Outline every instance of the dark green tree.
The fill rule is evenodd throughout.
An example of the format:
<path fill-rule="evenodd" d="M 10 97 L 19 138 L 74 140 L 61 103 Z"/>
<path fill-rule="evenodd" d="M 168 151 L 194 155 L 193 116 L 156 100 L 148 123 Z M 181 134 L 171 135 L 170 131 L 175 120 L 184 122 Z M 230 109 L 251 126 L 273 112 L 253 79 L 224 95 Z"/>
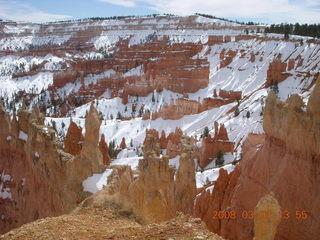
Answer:
<path fill-rule="evenodd" d="M 220 166 L 224 164 L 224 155 L 223 151 L 219 150 L 217 156 L 216 160 L 215 161 L 216 166 Z"/>
<path fill-rule="evenodd" d="M 119 111 L 118 111 L 117 115 L 117 119 L 121 120 L 123 117 Z"/>
<path fill-rule="evenodd" d="M 271 85 L 271 90 L 273 90 L 277 95 L 279 93 L 279 89 L 278 84 L 279 83 L 275 82 Z"/>
<path fill-rule="evenodd" d="M 152 102 L 156 102 L 155 101 L 154 91 L 152 94 Z"/>
<path fill-rule="evenodd" d="M 203 135 L 204 137 L 208 137 L 209 135 L 209 128 L 206 126 L 204 129 Z"/>
<path fill-rule="evenodd" d="M 234 112 L 234 116 L 236 117 L 240 114 L 239 107 L 237 107 Z"/>

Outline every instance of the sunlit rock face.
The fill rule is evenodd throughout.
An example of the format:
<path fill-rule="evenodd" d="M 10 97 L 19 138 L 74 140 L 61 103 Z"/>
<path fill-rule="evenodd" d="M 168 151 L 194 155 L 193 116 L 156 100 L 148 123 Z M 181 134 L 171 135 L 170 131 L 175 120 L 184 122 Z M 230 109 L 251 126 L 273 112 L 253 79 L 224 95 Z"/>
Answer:
<path fill-rule="evenodd" d="M 82 128 L 77 126 L 76 123 L 72 122 L 71 122 L 68 129 L 65 139 L 64 144 L 64 148 L 65 152 L 69 153 L 73 155 L 77 155 L 80 154 L 82 148 L 83 138 L 82 132 Z"/>
<path fill-rule="evenodd" d="M 196 199 L 196 214 L 206 222 L 209 229 L 229 239 L 252 239 L 254 235 L 254 227 L 253 220 L 244 219 L 240 216 L 233 220 L 212 219 L 212 211 L 231 210 L 240 213 L 244 211 L 254 210 L 260 198 L 272 191 L 282 211 L 281 220 L 275 234 L 275 239 L 318 239 L 320 231 L 317 225 L 319 213 L 319 203 L 317 195 L 320 191 L 319 182 L 320 141 L 319 96 L 319 81 L 311 94 L 307 107 L 303 105 L 301 98 L 297 95 L 293 95 L 285 102 L 281 102 L 273 92 L 269 93 L 264 114 L 264 135 L 250 135 L 243 146 L 243 158 L 241 162 L 232 173 L 228 175 L 223 169 L 216 182 L 213 193 L 204 192 Z M 284 213 L 291 215 L 284 219 Z M 302 218 L 301 211 L 306 211 Z"/>
<path fill-rule="evenodd" d="M 147 135 L 144 142 L 144 157 L 139 162 L 139 171 L 134 173 L 130 167 L 122 166 L 116 166 L 109 178 L 109 186 L 100 194 L 104 195 L 104 199 L 114 201 L 119 204 L 132 210 L 145 222 L 161 222 L 173 218 L 178 212 L 182 212 L 186 214 L 194 215 L 194 201 L 196 196 L 195 165 L 193 150 L 194 147 L 191 142 L 189 137 L 183 136 L 181 140 L 182 144 L 182 152 L 180 158 L 180 164 L 175 176 L 173 168 L 169 166 L 167 157 L 160 157 L 160 149 L 158 139 L 152 135 Z"/>
<path fill-rule="evenodd" d="M 44 125 L 44 116 L 40 114 L 39 110 L 36 106 L 32 112 L 23 109 L 18 112 L 18 121 L 15 115 L 12 121 L 1 105 L 0 110 L 0 116 L 1 128 L 0 137 L 1 141 L 0 148 L 0 163 L 1 175 L 0 182 L 1 186 L 0 209 L 2 216 L 0 223 L 2 233 L 26 223 L 40 218 L 59 215 L 67 212 L 73 209 L 86 195 L 82 190 L 81 182 L 87 177 L 103 169 L 100 165 L 101 155 L 100 150 L 94 147 L 98 140 L 99 135 L 99 122 L 95 120 L 95 112 L 93 108 L 87 119 L 87 131 L 83 148 L 78 156 L 75 157 L 63 151 L 61 142 L 56 138 L 54 129 Z M 1 194 L 4 189 L 5 194 Z M 97 156 L 95 159 L 91 156 Z"/>

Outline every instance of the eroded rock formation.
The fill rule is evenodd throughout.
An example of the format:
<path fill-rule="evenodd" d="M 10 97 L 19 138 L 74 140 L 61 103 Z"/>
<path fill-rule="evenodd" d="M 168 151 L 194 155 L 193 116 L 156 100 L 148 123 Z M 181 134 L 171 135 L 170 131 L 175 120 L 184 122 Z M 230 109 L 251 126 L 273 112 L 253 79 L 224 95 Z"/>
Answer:
<path fill-rule="evenodd" d="M 108 144 L 106 143 L 104 134 L 102 134 L 99 144 L 99 147 L 101 154 L 102 152 L 103 162 L 105 165 L 109 165 L 111 161 L 111 159 L 109 155 Z"/>
<path fill-rule="evenodd" d="M 177 211 L 193 215 L 194 211 L 194 201 L 196 194 L 195 169 L 195 164 L 193 154 L 193 148 L 191 139 L 185 136 L 182 137 L 182 151 L 180 159 L 180 165 L 174 181 L 174 169 L 169 166 L 167 157 L 160 158 L 160 149 L 158 139 L 152 135 L 147 135 L 145 141 L 143 149 L 144 153 L 144 157 L 139 162 L 139 171 L 134 174 L 130 167 L 126 166 L 115 166 L 113 171 L 108 180 L 109 183 L 107 188 L 103 190 L 104 198 L 113 201 L 133 210 L 138 216 L 146 222 L 161 222 L 170 219 L 175 216 Z"/>
<path fill-rule="evenodd" d="M 181 137 L 183 134 L 182 130 L 179 128 L 177 128 L 174 133 L 170 133 L 167 138 L 167 154 L 169 158 L 170 159 L 175 157 L 179 155 L 181 152 L 182 147 L 181 142 Z"/>
<path fill-rule="evenodd" d="M 122 205 L 132 208 L 134 212 L 146 222 L 160 222 L 170 219 L 175 215 L 174 200 L 174 173 L 172 168 L 168 164 L 168 157 L 160 158 L 160 149 L 156 138 L 151 135 L 147 135 L 145 141 L 143 149 L 144 154 L 144 158 L 139 161 L 139 176 L 135 179 L 134 179 L 131 168 L 127 167 L 119 169 L 109 178 L 111 183 L 107 190 L 107 193 L 115 196 L 114 200 Z"/>
<path fill-rule="evenodd" d="M 253 221 L 239 217 L 233 220 L 212 219 L 212 210 L 233 210 L 240 213 L 244 211 L 253 211 L 259 200 L 269 192 L 273 192 L 275 197 L 278 201 L 282 211 L 281 221 L 276 231 L 275 238 L 280 240 L 287 239 L 309 239 L 314 240 L 318 239 L 320 232 L 318 225 L 320 213 L 318 194 L 320 190 L 319 182 L 320 160 L 320 125 L 319 103 L 320 89 L 319 80 L 310 97 L 306 109 L 298 95 L 293 95 L 285 102 L 281 102 L 273 92 L 269 92 L 264 113 L 264 127 L 265 135 L 250 135 L 243 145 L 243 159 L 233 172 L 228 175 L 224 170 L 220 170 L 220 175 L 216 182 L 214 192 L 204 192 L 197 198 L 196 213 L 205 220 L 209 229 L 229 239 L 252 239 L 254 226 Z M 301 210 L 306 214 L 302 218 Z M 289 214 L 288 219 L 283 218 Z"/>
<path fill-rule="evenodd" d="M 240 100 L 242 95 L 241 91 L 229 91 L 219 90 L 219 98 L 216 93 L 216 89 L 214 89 L 214 98 L 204 98 L 202 104 L 198 101 L 191 100 L 184 98 L 178 99 L 174 102 L 172 99 L 169 105 L 165 105 L 158 111 L 152 114 L 148 113 L 143 116 L 144 121 L 150 118 L 154 120 L 158 118 L 162 118 L 166 120 L 170 119 L 175 120 L 182 118 L 186 115 L 190 115 L 197 114 L 210 109 L 220 107 L 227 104 Z"/>
<path fill-rule="evenodd" d="M 186 137 L 187 136 L 182 136 L 181 143 L 182 141 L 182 152 L 180 156 L 179 164 L 179 168 L 176 174 L 175 179 L 175 198 L 174 198 L 176 210 L 192 215 L 194 214 L 194 202 L 196 194 L 195 166 L 194 148 L 193 148 L 191 143 L 190 138 Z"/>
<path fill-rule="evenodd" d="M 266 82 L 265 87 L 268 87 L 272 85 L 272 84 L 279 83 L 283 81 L 291 75 L 290 73 L 286 73 L 287 67 L 287 63 L 285 62 L 283 62 L 278 58 L 269 64 L 269 67 L 267 73 L 267 78 Z"/>
<path fill-rule="evenodd" d="M 219 152 L 227 153 L 228 152 L 233 152 L 234 150 L 234 143 L 229 141 L 227 131 L 223 124 L 221 124 L 219 128 L 219 126 L 217 122 L 214 123 L 215 129 L 215 134 L 213 138 L 209 133 L 209 136 L 202 139 L 202 145 L 200 149 L 200 155 L 199 164 L 202 168 L 206 166 L 211 162 L 218 156 Z"/>
<path fill-rule="evenodd" d="M 125 149 L 127 147 L 126 144 L 125 138 L 123 136 L 121 143 L 120 142 L 120 147 L 121 149 Z"/>
<path fill-rule="evenodd" d="M 82 128 L 77 126 L 77 124 L 72 121 L 71 120 L 65 139 L 64 144 L 64 148 L 65 152 L 69 153 L 75 156 L 76 155 L 80 154 L 82 148 L 83 138 L 82 132 Z"/>
<path fill-rule="evenodd" d="M 62 145 L 55 135 L 55 131 L 50 127 L 44 125 L 44 116 L 40 114 L 39 110 L 36 106 L 32 112 L 25 110 L 18 111 L 18 121 L 14 115 L 12 121 L 1 105 L 0 108 L 0 122 L 1 126 L 0 135 L 0 166 L 1 172 L 0 185 L 4 184 L 6 195 L 1 194 L 0 201 L 0 211 L 1 215 L 0 230 L 3 233 L 13 228 L 37 219 L 49 216 L 55 216 L 69 211 L 75 207 L 79 201 L 83 200 L 85 196 L 82 190 L 82 181 L 94 172 L 98 172 L 102 170 L 99 163 L 100 159 L 95 156 L 101 155 L 100 150 L 87 146 L 96 142 L 94 138 L 98 137 L 99 122 L 91 120 L 96 119 L 94 109 L 89 114 L 86 125 L 87 128 L 85 141 L 81 153 L 76 157 L 66 153 L 62 150 Z"/>
<path fill-rule="evenodd" d="M 201 103 L 197 102 L 198 101 L 193 101 L 186 99 L 177 99 L 174 104 L 172 101 L 170 105 L 166 105 L 161 108 L 159 112 L 154 112 L 156 113 L 152 114 L 152 119 L 154 120 L 161 117 L 162 118 L 166 120 L 168 119 L 175 120 L 179 119 L 186 115 L 196 114 L 200 112 L 201 107 Z"/>
<path fill-rule="evenodd" d="M 121 40 L 117 43 L 117 52 L 113 57 L 99 60 L 84 60 L 75 62 L 65 71 L 56 73 L 53 80 L 54 84 L 50 89 L 60 88 L 69 83 L 75 83 L 78 79 L 82 82 L 93 74 L 101 74 L 101 76 L 95 84 L 82 84 L 76 96 L 70 96 L 70 100 L 74 100 L 79 94 L 83 96 L 100 96 L 108 87 L 112 92 L 112 97 L 122 96 L 124 105 L 126 104 L 129 96 L 146 96 L 155 90 L 160 91 L 167 89 L 178 93 L 194 92 L 207 86 L 209 78 L 209 65 L 207 59 L 193 59 L 192 57 L 202 50 L 202 45 L 192 43 L 170 44 L 168 37 L 164 36 L 161 40 L 156 37 L 150 39 L 150 41 L 142 44 L 130 46 L 129 39 Z M 128 70 L 137 68 L 138 70 L 136 74 L 127 74 Z M 103 73 L 111 69 L 110 74 L 103 75 Z"/>

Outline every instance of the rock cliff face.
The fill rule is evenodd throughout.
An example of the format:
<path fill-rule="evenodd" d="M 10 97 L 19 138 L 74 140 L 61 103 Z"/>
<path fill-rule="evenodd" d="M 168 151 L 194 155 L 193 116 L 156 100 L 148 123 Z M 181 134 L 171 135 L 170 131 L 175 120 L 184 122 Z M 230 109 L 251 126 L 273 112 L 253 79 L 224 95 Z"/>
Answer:
<path fill-rule="evenodd" d="M 272 91 L 268 96 L 264 114 L 264 127 L 265 135 L 252 135 L 245 141 L 243 152 L 243 159 L 233 172 L 229 176 L 224 170 L 220 170 L 220 175 L 216 182 L 213 193 L 204 192 L 197 198 L 196 213 L 205 220 L 209 229 L 229 239 L 253 239 L 253 220 L 245 219 L 238 217 L 234 220 L 226 220 L 212 219 L 212 210 L 233 210 L 239 213 L 246 211 L 253 211 L 260 198 L 272 191 L 278 201 L 282 212 L 281 221 L 275 233 L 275 238 L 280 240 L 289 239 L 318 239 L 320 232 L 318 225 L 320 213 L 318 207 L 320 203 L 317 195 L 320 191 L 319 183 L 320 159 L 320 123 L 319 104 L 320 88 L 319 79 L 310 97 L 306 109 L 298 95 L 292 95 L 285 103 L 278 100 L 277 96 Z M 301 211 L 305 211 L 305 215 L 301 216 Z"/>
<path fill-rule="evenodd" d="M 117 45 L 117 49 L 113 57 L 102 60 L 88 60 L 78 61 L 65 71 L 55 73 L 53 81 L 54 85 L 51 88 L 52 91 L 69 83 L 75 83 L 78 78 L 83 82 L 86 77 L 90 77 L 93 73 L 101 75 L 94 84 L 82 84 L 78 92 L 69 96 L 70 101 L 74 102 L 78 95 L 86 96 L 97 97 L 104 93 L 106 89 L 111 89 L 113 98 L 119 96 L 123 98 L 123 104 L 127 103 L 128 96 L 146 96 L 155 90 L 160 91 L 167 89 L 178 93 L 194 92 L 207 86 L 209 77 L 209 65 L 206 59 L 193 59 L 192 57 L 201 51 L 202 47 L 200 44 L 187 43 L 175 44 L 170 44 L 168 38 L 159 39 L 155 37 L 150 40 L 150 42 L 132 46 L 129 46 L 129 40 L 121 40 Z M 136 69 L 135 73 L 131 74 L 127 73 L 130 69 Z M 108 75 L 102 75 L 106 71 L 112 72 Z"/>
<path fill-rule="evenodd" d="M 95 116 L 94 110 L 89 114 L 85 142 L 79 156 L 75 157 L 62 151 L 62 145 L 55 136 L 55 131 L 50 127 L 44 126 L 44 118 L 40 113 L 36 106 L 32 113 L 25 110 L 18 111 L 18 121 L 14 115 L 12 121 L 1 105 L 0 107 L 0 121 L 1 125 L 0 136 L 0 167 L 1 171 L 0 186 L 1 184 L 0 207 L 1 218 L 0 225 L 0 232 L 3 233 L 13 228 L 37 219 L 49 216 L 55 216 L 69 211 L 74 208 L 79 201 L 83 200 L 85 196 L 82 190 L 82 181 L 94 172 L 101 171 L 99 164 L 99 159 L 91 157 L 101 155 L 100 151 L 95 153 L 96 149 L 91 149 L 85 144 L 90 144 L 90 138 L 98 137 L 95 134 L 98 127 L 92 120 Z M 1 194 L 4 189 L 5 194 Z"/>
<path fill-rule="evenodd" d="M 220 107 L 236 101 L 241 99 L 242 94 L 241 91 L 229 91 L 219 90 L 219 98 L 216 94 L 216 89 L 213 98 L 204 98 L 202 104 L 198 101 L 191 100 L 184 98 L 178 99 L 174 102 L 175 101 L 171 100 L 170 104 L 164 105 L 160 110 L 156 112 L 151 114 L 149 113 L 144 115 L 143 118 L 145 120 L 150 119 L 154 120 L 158 118 L 162 118 L 165 120 L 176 120 L 181 118 L 186 115 L 190 115 L 197 114 L 210 109 Z"/>
<path fill-rule="evenodd" d="M 170 105 L 166 105 L 158 112 L 154 112 L 156 113 L 152 114 L 152 119 L 154 120 L 161 117 L 162 118 L 166 120 L 168 119 L 175 120 L 179 119 L 186 115 L 196 114 L 200 112 L 201 107 L 201 103 L 197 102 L 198 101 L 193 101 L 186 99 L 177 99 L 175 103 L 171 102 L 171 104 Z"/>

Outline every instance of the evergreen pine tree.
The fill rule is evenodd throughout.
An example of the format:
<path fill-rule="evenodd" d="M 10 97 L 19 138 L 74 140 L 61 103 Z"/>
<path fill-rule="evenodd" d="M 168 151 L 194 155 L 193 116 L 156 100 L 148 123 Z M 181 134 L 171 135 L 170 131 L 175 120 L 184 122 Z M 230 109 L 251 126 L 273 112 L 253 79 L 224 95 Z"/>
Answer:
<path fill-rule="evenodd" d="M 219 150 L 218 155 L 217 153 L 217 157 L 215 161 L 216 166 L 220 166 L 224 164 L 224 155 L 223 151 Z"/>
<path fill-rule="evenodd" d="M 206 126 L 204 129 L 203 135 L 204 137 L 208 137 L 209 135 L 209 128 Z"/>
<path fill-rule="evenodd" d="M 239 115 L 240 113 L 239 108 L 237 107 L 234 112 L 234 115 L 235 117 Z"/>

